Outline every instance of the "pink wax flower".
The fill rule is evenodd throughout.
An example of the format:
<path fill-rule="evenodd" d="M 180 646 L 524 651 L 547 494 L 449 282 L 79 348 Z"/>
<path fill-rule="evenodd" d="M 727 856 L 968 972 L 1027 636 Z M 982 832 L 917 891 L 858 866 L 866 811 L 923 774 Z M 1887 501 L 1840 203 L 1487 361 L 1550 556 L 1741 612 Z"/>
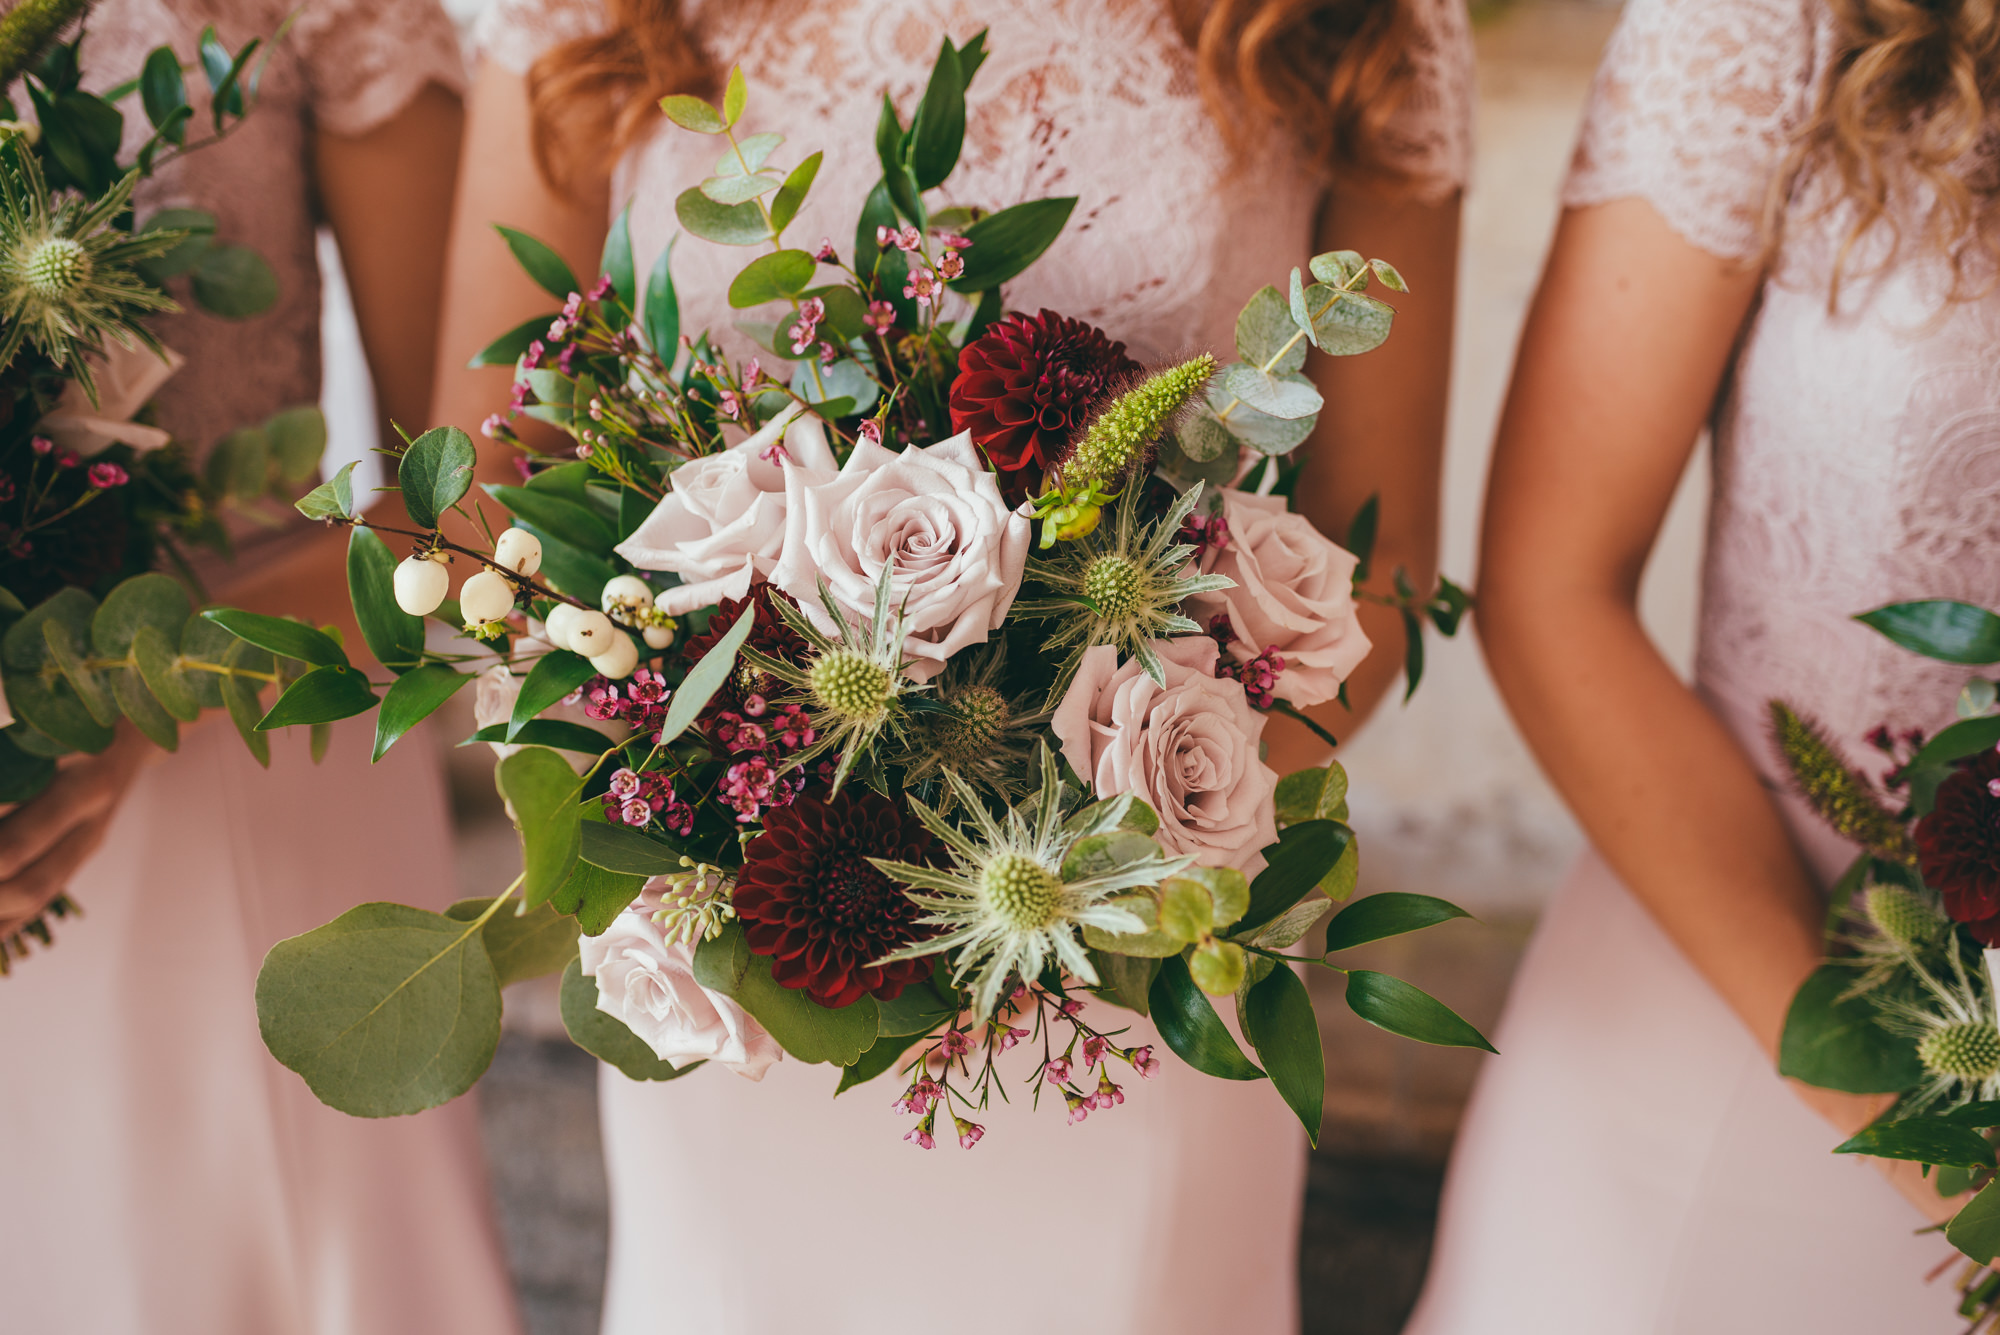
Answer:
<path fill-rule="evenodd" d="M 89 466 L 88 476 L 91 486 L 101 490 L 113 488 L 123 485 L 130 479 L 126 470 L 116 463 L 102 461 Z"/>

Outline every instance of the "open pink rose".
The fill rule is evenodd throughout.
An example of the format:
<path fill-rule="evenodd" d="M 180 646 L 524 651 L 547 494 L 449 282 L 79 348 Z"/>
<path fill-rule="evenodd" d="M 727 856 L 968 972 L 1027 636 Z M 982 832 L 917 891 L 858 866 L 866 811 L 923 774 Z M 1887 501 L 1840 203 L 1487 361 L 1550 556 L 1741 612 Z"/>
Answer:
<path fill-rule="evenodd" d="M 650 891 L 624 912 L 601 936 L 581 938 L 581 972 L 597 979 L 597 1009 L 620 1020 L 662 1060 L 681 1067 L 700 1060 L 713 1061 L 752 1080 L 761 1080 L 766 1070 L 783 1055 L 779 1044 L 731 998 L 702 987 L 692 975 L 692 946 L 668 942 L 653 917 L 660 900 Z"/>
<path fill-rule="evenodd" d="M 727 598 L 745 598 L 754 578 L 769 577 L 784 542 L 788 475 L 803 468 L 820 477 L 831 477 L 836 464 L 818 418 L 800 417 L 795 403 L 747 438 L 723 451 L 687 462 L 670 474 L 669 493 L 616 551 L 637 568 L 675 572 L 684 582 L 659 596 L 662 609 L 676 617 Z"/>
<path fill-rule="evenodd" d="M 870 621 L 881 572 L 893 562 L 893 602 L 903 612 L 908 676 L 921 682 L 935 675 L 955 652 L 986 640 L 1001 625 L 1019 589 L 1031 532 L 1030 520 L 1010 509 L 965 432 L 933 446 L 896 452 L 863 437 L 835 479 L 801 472 L 792 475 L 783 550 L 770 582 L 795 598 L 824 630 L 833 630 L 818 593 L 819 580 L 825 579 L 832 599 L 856 626 Z"/>
<path fill-rule="evenodd" d="M 1202 561 L 1204 572 L 1229 576 L 1237 587 L 1189 599 L 1189 614 L 1205 625 L 1216 614 L 1228 615 L 1231 656 L 1245 663 L 1274 647 L 1286 664 L 1276 680 L 1273 694 L 1299 707 L 1311 706 L 1335 698 L 1343 681 L 1365 657 L 1371 646 L 1358 621 L 1352 587 L 1357 558 L 1325 537 L 1307 518 L 1290 512 L 1283 498 L 1225 489 L 1221 493 L 1228 540 L 1218 549 L 1212 547 Z"/>
<path fill-rule="evenodd" d="M 1195 856 L 1202 865 L 1237 868 L 1251 874 L 1263 867 L 1262 849 L 1277 839 L 1273 801 L 1277 776 L 1258 756 L 1265 717 L 1250 706 L 1239 681 L 1214 676 L 1219 647 L 1206 636 L 1152 642 L 1164 668 L 1165 686 L 1156 684 L 1135 660 L 1119 665 L 1113 646 L 1090 647 L 1051 721 L 1065 757 L 1101 798 L 1129 792 L 1149 803 L 1161 819 L 1156 838 L 1170 854 Z"/>

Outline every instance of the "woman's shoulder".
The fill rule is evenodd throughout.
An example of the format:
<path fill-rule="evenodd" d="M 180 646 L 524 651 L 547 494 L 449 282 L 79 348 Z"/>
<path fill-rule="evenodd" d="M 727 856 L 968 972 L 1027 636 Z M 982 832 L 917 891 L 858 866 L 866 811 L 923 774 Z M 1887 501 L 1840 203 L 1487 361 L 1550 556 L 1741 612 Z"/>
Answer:
<path fill-rule="evenodd" d="M 1631 0 L 1598 70 L 1563 195 L 1565 205 L 1579 206 L 1632 197 L 1644 198 L 1693 244 L 1727 258 L 1746 258 L 1760 250 L 1762 212 L 1775 176 L 1783 167 L 1794 132 L 1808 114 L 1831 38 L 1830 20 L 1817 0 Z"/>

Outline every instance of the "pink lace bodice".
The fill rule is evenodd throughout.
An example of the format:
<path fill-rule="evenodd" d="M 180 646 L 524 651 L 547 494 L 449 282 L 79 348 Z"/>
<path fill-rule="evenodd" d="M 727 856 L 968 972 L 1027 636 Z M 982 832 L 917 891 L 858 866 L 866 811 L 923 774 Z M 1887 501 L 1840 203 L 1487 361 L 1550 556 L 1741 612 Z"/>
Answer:
<path fill-rule="evenodd" d="M 986 26 L 990 56 L 972 84 L 965 151 L 945 193 L 955 203 L 996 207 L 1046 195 L 1077 195 L 1080 201 L 1063 236 L 1007 296 L 1015 309 L 1049 306 L 1103 325 L 1145 359 L 1162 361 L 1187 348 L 1232 346 L 1234 316 L 1251 293 L 1308 258 L 1319 187 L 1280 153 L 1236 178 L 1195 88 L 1193 60 L 1161 0 L 1044 0 L 996 5 L 967 0 L 823 0 L 808 7 L 692 1 L 688 6 L 698 38 L 720 63 L 741 62 L 751 87 L 747 128 L 787 133 L 783 162 L 826 150 L 818 185 L 788 235 L 809 246 L 825 234 L 846 255 L 862 200 L 877 178 L 872 135 L 885 89 L 908 119 L 944 34 L 961 43 Z M 1421 18 L 1413 50 L 1418 86 L 1395 122 L 1395 152 L 1435 195 L 1464 183 L 1470 140 L 1471 51 L 1462 0 L 1415 0 Z M 632 202 L 632 235 L 643 268 L 676 231 L 672 199 L 711 171 L 717 142 L 661 124 L 620 165 L 613 204 Z M 482 20 L 481 42 L 490 56 L 521 70 L 553 42 L 604 22 L 594 0 L 503 0 Z M 727 325 L 726 282 L 753 253 L 687 238 L 675 249 L 675 276 L 684 311 L 695 327 Z"/>
<path fill-rule="evenodd" d="M 1852 220 L 1843 210 L 1811 221 L 1826 184 L 1811 179 L 1794 189 L 1787 232 L 1713 412 L 1713 488 L 1696 669 L 1698 683 L 1774 776 L 1779 772 L 1764 735 L 1764 702 L 1780 696 L 1824 721 L 1853 761 L 1873 764 L 1863 737 L 1877 723 L 1930 730 L 1951 720 L 1953 695 L 1969 670 L 1933 664 L 1900 650 L 1850 617 L 1888 602 L 1933 596 L 2000 605 L 2000 296 L 1951 303 L 1949 264 L 1910 246 L 1874 275 L 1854 276 L 1885 258 L 1884 237 L 1874 236 L 1849 267 L 1837 313 L 1828 311 L 1830 263 Z M 1632 0 L 1599 74 L 1564 196 L 1570 206 L 1641 196 L 1690 241 L 1722 257 L 1752 259 L 1764 244 L 1758 221 L 1793 130 L 1810 110 L 1832 48 L 1831 19 L 1814 0 Z M 1814 834 L 1823 871 L 1841 856 Z M 1926 208 L 1921 192 L 1908 191 L 1902 208 Z"/>
<path fill-rule="evenodd" d="M 169 164 L 138 191 L 139 217 L 176 206 L 203 209 L 218 217 L 218 240 L 251 247 L 272 266 L 281 292 L 273 309 L 244 321 L 225 320 L 195 309 L 160 318 L 154 325 L 163 341 L 186 356 L 187 364 L 156 396 L 161 422 L 198 453 L 236 427 L 256 425 L 281 408 L 318 402 L 321 389 L 320 278 L 314 247 L 318 213 L 310 171 L 313 134 L 320 127 L 343 137 L 362 134 L 397 114 L 428 81 L 461 90 L 465 75 L 454 28 L 435 0 L 310 0 L 269 58 L 254 111 L 225 141 Z M 295 6 L 288 0 L 102 0 L 90 13 L 83 50 L 88 83 L 99 91 L 137 75 L 149 50 L 169 44 L 189 67 L 186 78 L 195 110 L 189 140 L 212 134 L 205 83 L 195 63 L 200 30 L 211 22 L 232 52 L 252 37 L 271 39 Z M 136 95 L 123 100 L 125 154 L 132 155 L 151 132 Z M 283 531 L 238 523 L 239 565 Z"/>

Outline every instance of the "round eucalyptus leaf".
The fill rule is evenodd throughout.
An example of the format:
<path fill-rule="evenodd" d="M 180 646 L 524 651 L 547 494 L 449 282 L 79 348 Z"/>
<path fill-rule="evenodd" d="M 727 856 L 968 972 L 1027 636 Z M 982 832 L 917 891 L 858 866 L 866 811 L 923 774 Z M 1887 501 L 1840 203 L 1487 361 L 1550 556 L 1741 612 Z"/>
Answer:
<path fill-rule="evenodd" d="M 182 722 L 193 722 L 199 715 L 201 707 L 195 685 L 180 667 L 173 640 L 156 625 L 141 625 L 133 638 L 131 653 L 147 688 L 169 716 Z"/>
<path fill-rule="evenodd" d="M 476 926 L 395 903 L 363 903 L 322 927 L 278 943 L 266 957 L 255 988 L 262 1037 L 274 1057 L 303 1077 L 320 1101 L 354 1116 L 379 1117 L 409 1114 L 442 1104 L 470 1089 L 491 1062 L 500 1034 L 501 996 L 494 969 Z"/>
<path fill-rule="evenodd" d="M 51 658 L 81 702 L 99 724 L 109 728 L 117 723 L 120 713 L 112 695 L 109 679 L 105 671 L 90 664 L 87 640 L 68 625 L 55 621 L 45 622 L 42 628 Z"/>
<path fill-rule="evenodd" d="M 200 708 L 223 708 L 225 703 L 222 691 L 223 676 L 213 669 L 223 666 L 225 658 L 240 641 L 231 631 L 203 617 L 196 616 L 188 619 L 181 630 L 176 668 L 182 670 Z"/>
<path fill-rule="evenodd" d="M 109 675 L 112 694 L 119 708 L 148 739 L 169 752 L 176 751 L 178 746 L 178 728 L 175 720 L 149 691 L 140 673 L 132 668 L 114 669 Z"/>
<path fill-rule="evenodd" d="M 153 626 L 170 644 L 176 640 L 191 612 L 190 600 L 181 585 L 164 574 L 148 573 L 125 580 L 111 590 L 91 620 L 90 637 L 94 650 L 100 657 L 125 658 L 130 652 L 140 627 Z"/>
<path fill-rule="evenodd" d="M 93 714 L 63 672 L 51 648 L 44 628 L 56 626 L 70 647 L 86 643 L 96 600 L 74 587 L 61 590 L 13 623 L 0 640 L 0 665 L 4 665 L 7 698 L 17 718 L 68 749 L 96 753 L 109 745 L 114 733 Z"/>
<path fill-rule="evenodd" d="M 277 302 L 280 290 L 276 274 L 256 251 L 238 245 L 212 244 L 200 253 L 192 270 L 192 289 L 196 303 L 212 314 L 232 319 L 243 319 L 263 313 Z"/>
<path fill-rule="evenodd" d="M 12 741 L 18 729 L 9 729 L 0 733 L 0 802 L 13 803 L 24 802 L 39 794 L 55 776 L 56 768 L 53 759 L 21 749 Z"/>

